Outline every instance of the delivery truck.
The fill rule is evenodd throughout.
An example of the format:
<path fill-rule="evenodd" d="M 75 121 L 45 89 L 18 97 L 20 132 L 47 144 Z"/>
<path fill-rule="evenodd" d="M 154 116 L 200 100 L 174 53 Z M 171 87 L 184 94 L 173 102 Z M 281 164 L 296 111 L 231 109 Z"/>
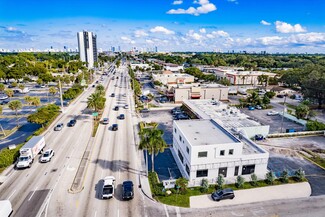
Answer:
<path fill-rule="evenodd" d="M 20 155 L 17 162 L 16 167 L 16 168 L 20 169 L 21 168 L 25 168 L 29 167 L 30 168 L 35 158 L 38 154 L 42 152 L 46 144 L 45 145 L 45 140 L 44 136 L 33 136 L 20 150 Z"/>
<path fill-rule="evenodd" d="M 9 200 L 0 200 L 0 216 L 3 217 L 9 217 L 12 213 L 13 211 L 11 203 Z"/>

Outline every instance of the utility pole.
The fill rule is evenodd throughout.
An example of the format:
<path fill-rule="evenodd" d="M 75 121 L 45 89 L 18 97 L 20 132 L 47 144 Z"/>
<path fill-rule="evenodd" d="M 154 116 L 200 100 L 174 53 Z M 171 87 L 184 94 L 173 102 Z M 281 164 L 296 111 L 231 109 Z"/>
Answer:
<path fill-rule="evenodd" d="M 61 82 L 59 78 L 59 89 L 60 95 L 61 107 L 62 113 L 64 113 L 63 100 L 62 93 Z"/>
<path fill-rule="evenodd" d="M 285 106 L 286 100 L 287 95 L 284 95 L 284 101 L 282 115 L 281 125 L 281 129 L 280 133 L 282 133 L 283 125 L 284 116 L 285 110 L 286 104 Z"/>

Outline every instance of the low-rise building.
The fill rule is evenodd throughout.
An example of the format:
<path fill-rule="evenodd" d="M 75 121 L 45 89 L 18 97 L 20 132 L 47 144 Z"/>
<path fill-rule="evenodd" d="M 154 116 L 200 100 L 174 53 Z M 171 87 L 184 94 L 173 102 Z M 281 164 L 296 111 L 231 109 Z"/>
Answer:
<path fill-rule="evenodd" d="M 184 67 L 182 64 L 181 66 L 176 64 L 166 63 L 164 63 L 163 66 L 164 70 L 175 72 L 182 72 L 184 71 Z"/>
<path fill-rule="evenodd" d="M 176 84 L 189 84 L 194 82 L 194 76 L 182 73 L 174 73 L 171 71 L 166 71 L 168 70 L 164 71 L 160 74 L 152 74 L 153 79 L 154 81 L 158 81 L 165 85 Z"/>
<path fill-rule="evenodd" d="M 223 175 L 227 183 L 234 183 L 237 176 L 241 175 L 248 181 L 252 173 L 256 174 L 259 179 L 263 179 L 267 171 L 267 166 L 269 153 L 248 139 L 242 136 L 240 138 L 235 136 L 230 132 L 219 124 L 215 120 L 199 119 L 197 120 L 190 120 L 174 121 L 173 126 L 173 146 L 171 149 L 173 156 L 183 176 L 189 180 L 189 186 L 200 186 L 203 178 L 208 180 L 209 183 L 216 183 L 218 175 Z"/>
<path fill-rule="evenodd" d="M 137 68 L 141 69 L 140 68 L 144 69 L 151 68 L 149 65 L 150 64 L 140 63 L 135 62 L 130 64 L 132 70 L 136 69 Z"/>
<path fill-rule="evenodd" d="M 197 99 L 209 99 L 221 101 L 227 101 L 228 99 L 228 87 L 218 84 L 206 84 L 192 83 L 194 84 L 173 85 L 169 85 L 166 94 L 169 99 L 174 101 L 176 103 L 180 103 L 184 101 L 184 100 Z"/>

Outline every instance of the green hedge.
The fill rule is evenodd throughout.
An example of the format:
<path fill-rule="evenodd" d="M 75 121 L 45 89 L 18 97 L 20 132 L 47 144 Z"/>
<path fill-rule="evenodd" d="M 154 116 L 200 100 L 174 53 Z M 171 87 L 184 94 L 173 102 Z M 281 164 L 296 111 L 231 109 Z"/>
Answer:
<path fill-rule="evenodd" d="M 83 87 L 81 85 L 77 84 L 73 85 L 72 87 L 65 91 L 63 95 L 62 96 L 64 100 L 70 100 L 74 99 L 79 95 L 82 93 L 83 89 Z"/>
<path fill-rule="evenodd" d="M 23 143 L 18 145 L 17 144 L 16 148 L 11 150 L 7 148 L 2 149 L 0 152 L 0 173 L 7 167 L 14 163 L 19 155 L 19 150 L 23 145 Z"/>

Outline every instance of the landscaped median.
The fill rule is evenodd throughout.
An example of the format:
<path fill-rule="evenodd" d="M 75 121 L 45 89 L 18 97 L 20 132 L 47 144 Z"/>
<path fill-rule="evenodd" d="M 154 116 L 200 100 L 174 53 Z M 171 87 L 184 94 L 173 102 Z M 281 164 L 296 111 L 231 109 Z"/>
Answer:
<path fill-rule="evenodd" d="M 310 187 L 304 176 L 304 172 L 299 168 L 292 177 L 289 177 L 287 172 L 283 171 L 281 178 L 276 179 L 274 173 L 270 171 L 266 175 L 265 180 L 259 180 L 257 181 L 253 174 L 251 180 L 246 182 L 240 175 L 235 184 L 223 184 L 224 182 L 223 178 L 218 177 L 218 184 L 209 185 L 206 181 L 202 181 L 202 186 L 196 187 L 181 187 L 185 179 L 179 180 L 176 181 L 176 187 L 172 189 L 164 189 L 163 184 L 158 181 L 157 173 L 149 172 L 149 177 L 150 186 L 153 198 L 162 203 L 175 206 L 186 207 L 195 206 L 190 203 L 190 198 L 194 196 L 202 196 L 202 198 L 206 198 L 215 203 L 219 203 L 211 200 L 210 194 L 217 189 L 221 189 L 230 188 L 234 190 L 236 196 L 234 200 L 239 201 L 244 199 L 240 196 L 243 194 L 249 198 L 250 193 L 243 193 L 251 191 L 259 198 L 254 198 L 255 202 L 264 200 L 269 200 L 281 198 L 285 199 L 286 198 L 284 194 L 278 195 L 272 191 L 277 191 L 277 188 L 285 189 L 289 189 L 290 192 L 300 191 L 302 195 L 295 195 L 298 197 L 308 196 L 312 193 Z M 271 195 L 271 197 L 265 199 L 262 192 L 266 192 L 265 194 Z M 205 206 L 201 201 L 197 206 Z M 294 186 L 294 184 L 299 184 L 304 187 L 300 190 L 300 185 Z M 290 199 L 290 196 L 286 197 Z M 231 204 L 230 202 L 226 202 Z"/>

